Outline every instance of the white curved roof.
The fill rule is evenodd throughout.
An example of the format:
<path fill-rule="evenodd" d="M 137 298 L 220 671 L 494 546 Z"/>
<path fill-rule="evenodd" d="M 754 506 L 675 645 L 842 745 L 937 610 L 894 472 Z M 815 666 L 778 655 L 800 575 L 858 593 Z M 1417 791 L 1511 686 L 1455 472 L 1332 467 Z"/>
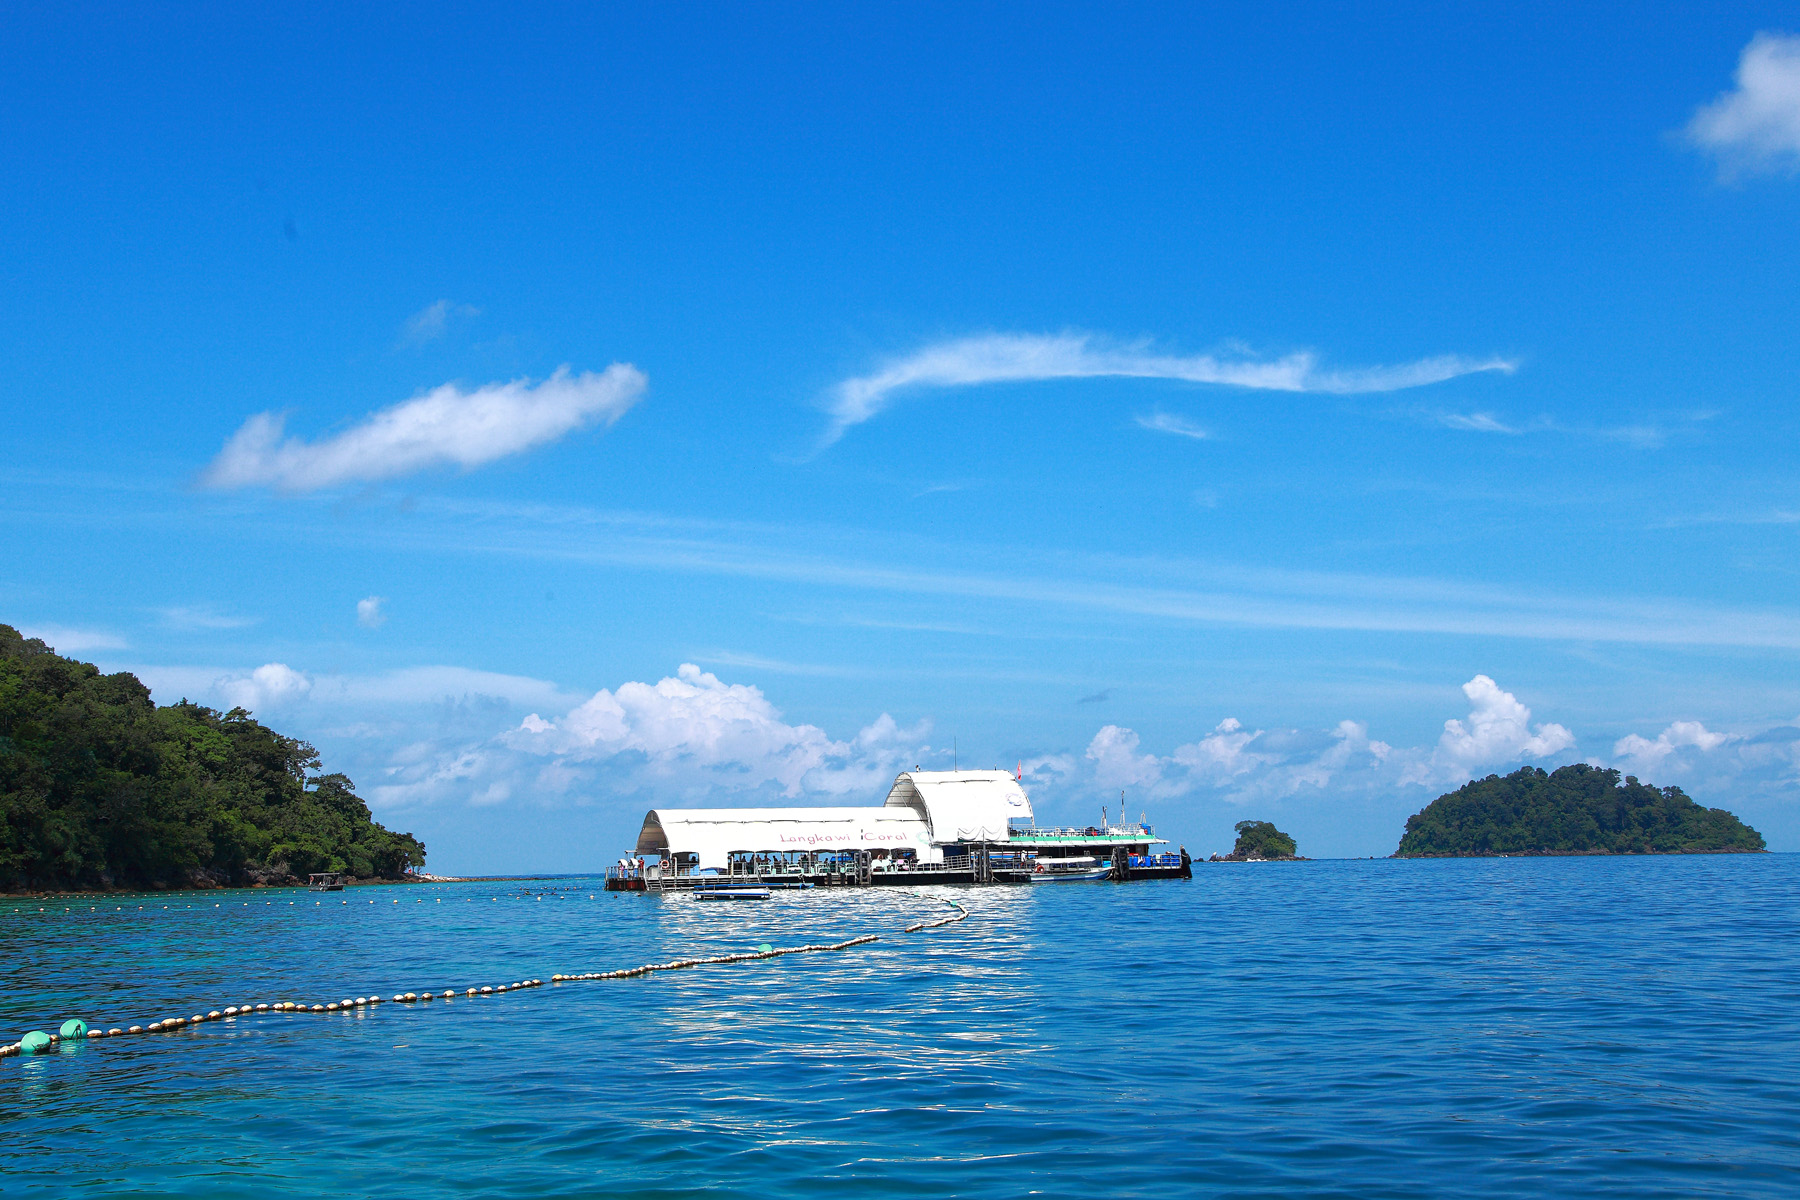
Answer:
<path fill-rule="evenodd" d="M 913 810 L 866 806 L 741 809 L 652 809 L 645 815 L 635 853 L 648 855 L 695 853 L 702 867 L 724 867 L 731 852 L 785 852 L 819 850 L 911 849 L 923 856 L 930 848 L 929 828 L 921 813 Z"/>
<path fill-rule="evenodd" d="M 923 814 L 929 823 L 933 842 L 941 845 L 961 841 L 1006 841 L 1010 818 L 1028 819 L 1033 816 L 1029 798 L 1013 775 L 1004 771 L 912 771 L 899 774 L 888 795 L 884 807 L 905 807 Z"/>

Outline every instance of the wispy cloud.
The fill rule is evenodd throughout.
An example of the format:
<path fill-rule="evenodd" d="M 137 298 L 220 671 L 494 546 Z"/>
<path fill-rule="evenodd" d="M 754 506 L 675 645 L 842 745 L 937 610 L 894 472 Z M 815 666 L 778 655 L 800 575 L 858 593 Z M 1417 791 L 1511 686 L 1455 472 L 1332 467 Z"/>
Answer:
<path fill-rule="evenodd" d="M 717 650 L 697 657 L 700 661 L 715 665 L 742 667 L 786 675 L 833 677 L 849 676 L 855 673 L 845 668 L 831 665 L 798 663 L 727 650 Z"/>
<path fill-rule="evenodd" d="M 1059 335 L 984 335 L 929 345 L 870 374 L 845 380 L 834 388 L 828 410 L 831 420 L 821 445 L 833 444 L 850 428 L 876 416 L 889 406 L 895 393 L 911 388 L 945 388 L 1004 382 L 1111 377 L 1162 379 L 1286 392 L 1349 393 L 1384 392 L 1425 385 L 1476 372 L 1515 370 L 1516 363 L 1496 357 L 1473 359 L 1448 354 L 1398 365 L 1342 370 L 1321 370 L 1313 353 L 1303 352 L 1272 360 L 1206 355 L 1180 356 L 1153 353 L 1145 343 L 1113 345 L 1089 333 L 1068 333 Z"/>
<path fill-rule="evenodd" d="M 1759 32 L 1742 51 L 1735 77 L 1737 85 L 1697 111 L 1684 131 L 1690 142 L 1718 158 L 1722 177 L 1731 178 L 1744 173 L 1800 173 L 1800 36 Z"/>
<path fill-rule="evenodd" d="M 201 476 L 203 485 L 224 490 L 261 487 L 293 493 L 393 478 L 444 464 L 471 468 L 551 442 L 591 423 L 613 424 L 641 398 L 648 380 L 629 364 L 614 364 L 603 372 L 572 375 L 566 366 L 538 384 L 525 379 L 487 385 L 468 392 L 451 383 L 371 415 L 344 432 L 316 442 L 283 437 L 284 417 L 267 412 L 248 419 Z"/>
<path fill-rule="evenodd" d="M 1665 443 L 1667 436 L 1662 426 L 1647 424 L 1605 427 L 1567 426 L 1547 417 L 1541 417 L 1528 422 L 1508 422 L 1490 412 L 1458 413 L 1449 412 L 1432 412 L 1425 419 L 1446 428 L 1468 432 L 1515 436 L 1548 433 L 1591 438 L 1622 443 L 1637 449 L 1657 449 Z"/>
<path fill-rule="evenodd" d="M 1136 424 L 1145 429 L 1176 435 L 1197 440 L 1203 440 L 1210 437 L 1206 430 L 1184 417 L 1160 411 L 1149 415 L 1141 415 L 1135 418 Z"/>
<path fill-rule="evenodd" d="M 1106 688 L 1082 697 L 1076 701 L 1078 706 L 1102 703 L 1110 699 L 1114 689 Z"/>
<path fill-rule="evenodd" d="M 53 624 L 23 625 L 19 630 L 25 637 L 41 639 L 54 650 L 65 655 L 79 654 L 100 650 L 118 650 L 128 647 L 125 639 L 108 631 L 76 628 Z"/>
<path fill-rule="evenodd" d="M 1740 512 L 1697 514 L 1672 518 L 1658 523 L 1652 528 L 1679 528 L 1709 525 L 1744 525 L 1751 526 L 1800 524 L 1800 511 L 1780 509 L 1758 512 Z"/>
<path fill-rule="evenodd" d="M 460 318 L 467 319 L 480 315 L 480 309 L 466 304 L 454 304 L 447 299 L 440 299 L 414 314 L 405 321 L 402 328 L 402 343 L 411 346 L 420 346 L 442 336 L 447 330 L 452 319 Z"/>
<path fill-rule="evenodd" d="M 1509 425 L 1501 421 L 1490 413 L 1474 413 L 1468 414 L 1440 413 L 1437 421 L 1448 428 L 1473 432 L 1481 432 L 1514 435 L 1522 434 L 1528 431 L 1525 427 Z"/>
<path fill-rule="evenodd" d="M 219 631 L 251 627 L 259 623 L 260 618 L 241 616 L 220 612 L 209 605 L 192 606 L 172 606 L 160 608 L 156 610 L 165 625 L 173 629 L 184 631 Z"/>
<path fill-rule="evenodd" d="M 154 691 L 158 703 L 169 703 L 184 696 L 200 702 L 239 703 L 250 709 L 305 702 L 342 711 L 413 705 L 440 708 L 447 703 L 486 701 L 547 708 L 579 703 L 580 695 L 566 693 L 549 681 L 443 665 L 413 667 L 372 675 L 313 674 L 274 661 L 252 669 L 236 668 L 139 665 L 130 669 Z"/>
<path fill-rule="evenodd" d="M 1417 577 L 1270 570 L 1184 559 L 1069 554 L 1041 555 L 1011 571 L 992 567 L 1011 556 L 995 548 L 951 547 L 909 540 L 875 553 L 867 530 L 791 529 L 740 522 L 703 522 L 587 509 L 481 505 L 432 499 L 419 508 L 454 517 L 444 528 L 447 543 L 490 553 L 668 570 L 706 576 L 770 579 L 866 593 L 943 597 L 1222 626 L 1460 634 L 1533 640 L 1800 648 L 1800 616 L 1778 608 L 1755 609 L 1640 596 L 1585 596 Z M 955 565 L 972 555 L 987 566 L 969 570 Z M 818 549 L 835 541 L 845 547 L 840 555 Z"/>

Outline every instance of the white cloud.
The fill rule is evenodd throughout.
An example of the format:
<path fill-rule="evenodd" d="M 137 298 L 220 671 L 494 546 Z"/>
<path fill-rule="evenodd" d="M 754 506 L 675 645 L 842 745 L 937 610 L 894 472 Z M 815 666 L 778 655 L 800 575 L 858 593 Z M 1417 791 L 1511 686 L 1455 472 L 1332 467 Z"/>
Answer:
<path fill-rule="evenodd" d="M 686 803 L 741 803 L 751 797 L 795 799 L 857 797 L 859 803 L 884 791 L 894 774 L 932 754 L 924 742 L 929 722 L 905 728 L 884 713 L 849 739 L 833 739 L 817 726 L 787 723 L 758 687 L 725 682 L 692 664 L 682 664 L 675 675 L 653 684 L 632 681 L 597 693 L 550 719 L 533 711 L 511 729 L 479 740 L 416 744 L 394 756 L 384 779 L 368 793 L 387 806 L 447 801 L 494 803 L 517 797 L 541 804 L 583 804 L 645 793 Z"/>
<path fill-rule="evenodd" d="M 349 483 L 383 480 L 446 464 L 471 468 L 554 441 L 577 429 L 596 422 L 611 426 L 640 399 L 647 382 L 643 374 L 629 364 L 614 364 L 603 372 L 571 375 L 566 366 L 536 385 L 525 379 L 487 385 L 467 392 L 450 383 L 370 416 L 344 432 L 313 443 L 283 436 L 284 417 L 266 412 L 248 419 L 201 476 L 204 485 L 224 489 L 267 487 L 286 492 L 308 492 Z"/>
<path fill-rule="evenodd" d="M 1085 758 L 1093 764 L 1093 777 L 1097 786 L 1109 791 L 1130 788 L 1157 789 L 1163 782 L 1163 764 L 1155 755 L 1139 754 L 1140 738 L 1133 730 L 1114 725 L 1105 725 L 1097 732 L 1087 748 Z"/>
<path fill-rule="evenodd" d="M 1613 747 L 1612 766 L 1661 786 L 1680 786 L 1702 805 L 1734 808 L 1748 800 L 1792 802 L 1800 791 L 1800 720 L 1749 733 L 1728 733 L 1708 729 L 1701 721 L 1674 721 L 1654 738 L 1633 734 L 1620 738 Z"/>
<path fill-rule="evenodd" d="M 1565 726 L 1553 723 L 1530 726 L 1531 710 L 1485 675 L 1480 673 L 1462 687 L 1472 707 L 1466 720 L 1449 719 L 1428 763 L 1419 763 L 1403 774 L 1401 782 L 1452 781 L 1474 775 L 1479 768 L 1505 763 L 1547 758 L 1575 746 L 1575 737 Z"/>
<path fill-rule="evenodd" d="M 314 689 L 312 680 L 282 663 L 267 663 L 244 675 L 222 677 L 212 682 L 211 690 L 224 698 L 228 707 L 240 707 L 254 713 L 284 706 L 293 701 L 305 698 Z"/>
<path fill-rule="evenodd" d="M 1107 791 L 1128 790 L 1150 801 L 1200 795 L 1234 804 L 1278 801 L 1300 794 L 1391 794 L 1403 786 L 1461 782 L 1501 763 L 1553 757 L 1575 745 L 1573 737 L 1561 724 L 1529 725 L 1530 711 L 1483 674 L 1463 687 L 1473 709 L 1466 719 L 1449 719 L 1437 746 L 1400 749 L 1370 737 L 1366 723 L 1344 719 L 1328 730 L 1248 729 L 1237 718 L 1226 718 L 1201 737 L 1164 755 L 1143 752 L 1137 732 L 1114 724 L 1100 728 L 1084 754 L 1094 788 Z"/>
<path fill-rule="evenodd" d="M 164 623 L 174 629 L 188 631 L 200 630 L 217 631 L 250 627 L 258 623 L 258 618 L 237 616 L 219 612 L 209 606 L 171 606 L 156 610 Z"/>
<path fill-rule="evenodd" d="M 1207 431 L 1185 417 L 1160 411 L 1147 416 L 1141 415 L 1136 418 L 1136 422 L 1140 427 L 1154 431 L 1168 433 L 1197 440 L 1203 440 L 1209 437 Z"/>
<path fill-rule="evenodd" d="M 1614 746 L 1614 757 L 1635 770 L 1653 770 L 1662 765 L 1672 754 L 1684 748 L 1691 748 L 1704 753 L 1712 751 L 1732 740 L 1731 735 L 1709 731 L 1698 721 L 1677 721 L 1672 723 L 1653 741 L 1635 734 L 1619 739 Z"/>
<path fill-rule="evenodd" d="M 440 299 L 414 314 L 404 322 L 402 341 L 410 345 L 422 345 L 443 335 L 453 317 L 470 318 L 480 315 L 480 309 L 464 304 L 454 304 L 446 299 Z"/>
<path fill-rule="evenodd" d="M 574 703 L 578 699 L 549 681 L 451 666 L 423 666 L 370 675 L 314 674 L 291 672 L 305 684 L 262 690 L 255 680 L 260 671 L 270 680 L 283 678 L 271 668 L 290 671 L 284 664 L 268 664 L 254 671 L 213 667 L 134 666 L 130 668 L 152 691 L 160 705 L 182 698 L 229 707 L 247 695 L 266 703 L 266 696 L 278 696 L 285 701 L 302 699 L 339 713 L 370 708 L 388 716 L 396 706 L 499 705 L 551 708 Z"/>
<path fill-rule="evenodd" d="M 373 595 L 357 601 L 356 608 L 358 624 L 365 628 L 372 629 L 378 628 L 386 622 L 387 616 L 383 609 L 386 598 Z"/>
<path fill-rule="evenodd" d="M 1003 382 L 1110 377 L 1165 379 L 1285 392 L 1359 393 L 1392 391 L 1434 383 L 1474 372 L 1515 370 L 1515 363 L 1497 358 L 1469 359 L 1458 356 L 1439 356 L 1399 365 L 1336 371 L 1319 370 L 1315 356 L 1307 351 L 1272 360 L 1152 354 L 1143 344 L 1110 346 L 1087 334 L 1072 333 L 1060 335 L 984 335 L 930 345 L 869 375 L 847 379 L 836 386 L 828 411 L 832 420 L 822 444 L 835 443 L 847 429 L 869 420 L 887 408 L 896 392 L 911 387 L 954 387 Z"/>
<path fill-rule="evenodd" d="M 1735 77 L 1737 85 L 1697 111 L 1685 130 L 1690 141 L 1718 157 L 1722 174 L 1728 177 L 1743 173 L 1800 171 L 1800 36 L 1760 32 L 1743 49 Z"/>
<path fill-rule="evenodd" d="M 1527 432 L 1519 427 L 1507 425 L 1489 413 L 1458 414 L 1454 413 L 1444 413 L 1439 415 L 1440 423 L 1449 428 L 1473 432 L 1486 432 L 1515 435 Z"/>
<path fill-rule="evenodd" d="M 1155 801 L 1195 795 L 1208 796 L 1234 804 L 1279 800 L 1304 791 L 1318 792 L 1336 781 L 1341 787 L 1347 777 L 1364 787 L 1378 780 L 1393 785 L 1392 747 L 1368 737 L 1366 725 L 1346 719 L 1329 731 L 1247 730 L 1237 718 L 1226 718 L 1198 741 L 1178 746 L 1167 756 L 1142 753 L 1136 732 L 1111 724 L 1100 729 L 1086 751 L 1096 789 L 1133 791 L 1142 800 Z"/>
<path fill-rule="evenodd" d="M 556 722 L 531 713 L 505 741 L 509 747 L 569 764 L 626 759 L 649 779 L 666 781 L 689 793 L 717 788 L 752 791 L 771 787 L 789 798 L 808 791 L 834 794 L 865 789 L 909 752 L 926 730 L 903 730 L 885 713 L 848 743 L 832 739 L 815 725 L 789 725 L 756 686 L 726 683 L 692 664 L 681 664 L 676 675 L 652 684 L 628 682 L 614 691 L 602 690 Z"/>
<path fill-rule="evenodd" d="M 53 624 L 44 624 L 20 627 L 20 631 L 26 638 L 38 638 L 57 652 L 66 656 L 100 650 L 116 650 L 126 648 L 127 644 L 123 637 L 101 630 L 72 628 Z"/>

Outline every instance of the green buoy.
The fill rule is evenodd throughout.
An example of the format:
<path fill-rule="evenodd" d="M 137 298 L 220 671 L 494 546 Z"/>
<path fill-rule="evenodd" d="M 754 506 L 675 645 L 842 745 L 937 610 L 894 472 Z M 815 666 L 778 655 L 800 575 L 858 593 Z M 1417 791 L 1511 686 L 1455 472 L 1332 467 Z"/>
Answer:
<path fill-rule="evenodd" d="M 21 1053 L 34 1053 L 48 1048 L 51 1044 L 50 1035 L 42 1031 L 32 1031 L 23 1035 L 19 1042 Z"/>
<path fill-rule="evenodd" d="M 71 1018 L 62 1024 L 59 1031 L 60 1037 L 65 1040 L 84 1038 L 89 1030 L 85 1022 L 77 1018 Z"/>
<path fill-rule="evenodd" d="M 765 942 L 758 945 L 758 950 L 762 952 L 767 952 L 772 950 L 773 948 L 771 944 Z"/>

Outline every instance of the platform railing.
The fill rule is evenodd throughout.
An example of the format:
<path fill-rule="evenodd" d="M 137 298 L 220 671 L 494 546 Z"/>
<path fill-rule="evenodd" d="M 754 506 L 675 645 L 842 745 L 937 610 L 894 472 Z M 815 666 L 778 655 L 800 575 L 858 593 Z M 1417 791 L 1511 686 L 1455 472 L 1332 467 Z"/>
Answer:
<path fill-rule="evenodd" d="M 1154 827 L 1146 824 L 1119 825 L 1076 827 L 1013 827 L 1008 832 L 1014 837 L 1096 838 L 1128 838 L 1138 840 L 1155 838 Z"/>

